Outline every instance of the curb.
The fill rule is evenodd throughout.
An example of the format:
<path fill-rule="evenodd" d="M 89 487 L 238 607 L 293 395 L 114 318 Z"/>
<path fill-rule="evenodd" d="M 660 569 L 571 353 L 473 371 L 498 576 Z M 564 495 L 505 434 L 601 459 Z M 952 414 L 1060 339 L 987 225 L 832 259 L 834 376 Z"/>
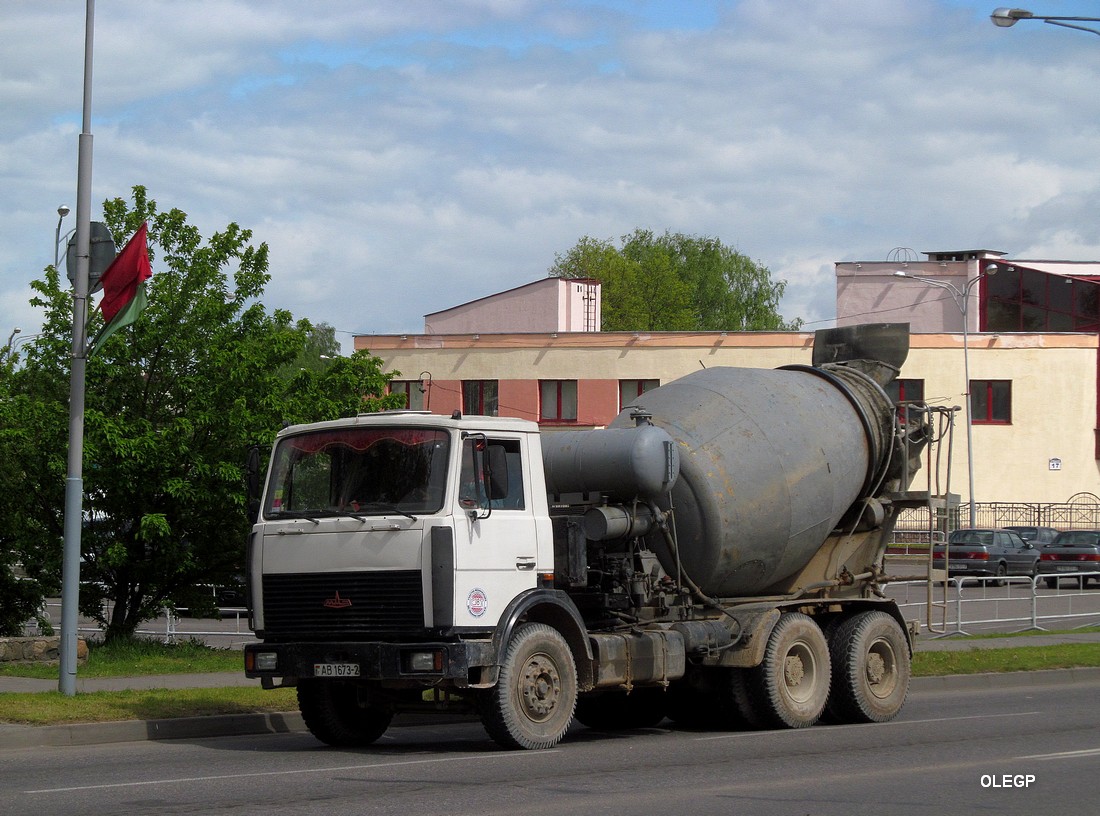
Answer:
<path fill-rule="evenodd" d="M 80 746 L 151 740 L 193 739 L 261 734 L 304 733 L 309 732 L 298 712 L 227 715 L 142 721 L 138 720 L 49 726 L 35 726 L 0 724 L 0 750 L 30 748 Z M 912 678 L 910 690 L 930 693 L 985 691 L 1007 688 L 1055 686 L 1100 682 L 1100 666 L 1041 671 L 932 676 Z M 396 718 L 392 727 L 472 721 L 469 716 L 414 714 Z"/>
<path fill-rule="evenodd" d="M 280 713 L 224 715 L 142 721 L 136 720 L 44 726 L 0 725 L 0 749 L 19 748 L 81 746 L 151 740 L 186 739 L 284 733 L 305 732 L 307 729 L 298 711 Z"/>

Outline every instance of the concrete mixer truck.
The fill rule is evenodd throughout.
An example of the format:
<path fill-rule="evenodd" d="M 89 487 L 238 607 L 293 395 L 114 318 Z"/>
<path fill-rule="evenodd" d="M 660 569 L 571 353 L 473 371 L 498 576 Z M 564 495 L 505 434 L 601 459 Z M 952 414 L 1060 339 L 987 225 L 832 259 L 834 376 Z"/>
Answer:
<path fill-rule="evenodd" d="M 700 370 L 644 393 L 605 429 L 549 432 L 520 419 L 397 411 L 285 428 L 277 436 L 260 490 L 258 457 L 253 459 L 254 523 L 247 545 L 247 582 L 252 626 L 259 641 L 245 648 L 245 672 L 267 688 L 294 686 L 303 719 L 316 738 L 335 747 L 370 744 L 384 733 L 395 715 L 424 707 L 478 715 L 489 736 L 505 748 L 536 749 L 557 745 L 575 720 L 596 730 L 649 727 L 665 719 L 716 728 L 808 727 L 825 717 L 840 722 L 885 722 L 901 710 L 909 685 L 912 636 L 897 606 L 882 593 L 884 545 L 929 435 L 918 419 L 902 423 L 885 389 L 909 351 L 905 323 L 819 331 L 811 364 L 776 369 L 714 368 Z"/>

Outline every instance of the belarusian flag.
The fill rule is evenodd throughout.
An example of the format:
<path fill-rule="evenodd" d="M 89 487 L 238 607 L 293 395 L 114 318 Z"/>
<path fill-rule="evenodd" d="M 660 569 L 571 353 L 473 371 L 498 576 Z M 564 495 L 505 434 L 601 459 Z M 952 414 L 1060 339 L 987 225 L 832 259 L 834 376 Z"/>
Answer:
<path fill-rule="evenodd" d="M 104 295 L 98 307 L 103 315 L 105 324 L 91 344 L 92 348 L 104 341 L 117 330 L 134 322 L 147 304 L 144 282 L 152 275 L 147 248 L 147 224 L 143 223 L 101 277 Z"/>

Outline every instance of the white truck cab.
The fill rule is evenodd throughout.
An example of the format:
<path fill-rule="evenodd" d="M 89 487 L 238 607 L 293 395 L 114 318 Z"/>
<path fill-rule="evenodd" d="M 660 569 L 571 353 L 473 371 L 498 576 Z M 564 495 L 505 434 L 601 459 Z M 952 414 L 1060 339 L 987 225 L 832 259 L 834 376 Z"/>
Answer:
<path fill-rule="evenodd" d="M 551 579 L 554 555 L 537 424 L 523 420 L 482 417 L 447 418 L 420 412 L 397 411 L 284 429 L 278 436 L 270 463 L 271 473 L 252 535 L 250 564 L 254 629 L 265 634 L 345 632 L 359 637 L 376 633 L 493 630 L 514 597 Z"/>

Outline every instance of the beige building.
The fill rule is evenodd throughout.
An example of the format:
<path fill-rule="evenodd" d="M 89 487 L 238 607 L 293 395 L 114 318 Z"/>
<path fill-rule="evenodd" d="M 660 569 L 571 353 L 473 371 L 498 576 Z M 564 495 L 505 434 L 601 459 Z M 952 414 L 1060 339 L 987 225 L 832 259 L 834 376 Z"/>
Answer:
<path fill-rule="evenodd" d="M 962 253 L 931 253 L 928 261 L 837 263 L 838 323 L 910 322 L 910 353 L 899 378 L 897 398 L 922 400 L 940 407 L 959 406 L 951 449 L 950 491 L 969 501 L 965 421 L 966 361 L 970 369 L 975 502 L 1060 503 L 1079 493 L 1100 495 L 1098 388 L 1100 286 L 1088 276 L 1100 273 L 1100 264 L 1072 265 L 1073 276 L 1055 262 L 1012 262 L 995 252 L 983 250 Z M 466 324 L 463 332 L 357 336 L 354 345 L 381 358 L 387 371 L 397 372 L 391 387 L 406 394 L 410 407 L 448 414 L 455 410 L 521 417 L 539 422 L 548 429 L 603 426 L 643 391 L 703 367 L 734 366 L 769 368 L 811 362 L 813 332 L 644 333 L 559 330 L 567 300 L 545 297 L 565 282 L 530 287 L 558 314 L 544 317 L 547 330 L 501 331 L 493 324 L 501 303 L 491 296 L 457 308 Z M 952 283 L 961 291 L 994 263 L 997 272 L 971 285 L 967 312 L 971 325 L 963 338 L 961 305 L 948 291 L 911 276 Z M 988 331 L 988 323 L 1013 319 L 1037 323 L 1045 320 L 1042 331 Z M 525 287 L 503 293 L 514 312 Z M 430 326 L 455 309 L 427 317 Z M 1079 330 L 1049 330 L 1068 323 Z M 1045 289 L 1041 299 L 1036 294 L 1039 281 Z"/>

